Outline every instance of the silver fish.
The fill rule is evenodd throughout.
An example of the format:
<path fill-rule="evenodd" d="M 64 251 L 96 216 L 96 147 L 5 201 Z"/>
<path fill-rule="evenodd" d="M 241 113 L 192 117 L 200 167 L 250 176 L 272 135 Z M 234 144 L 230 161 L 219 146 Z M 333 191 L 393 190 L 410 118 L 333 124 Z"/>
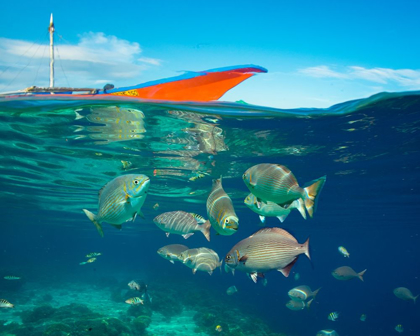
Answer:
<path fill-rule="evenodd" d="M 413 300 L 414 304 L 419 296 L 420 295 L 414 296 L 412 293 L 408 288 L 403 287 L 399 287 L 395 289 L 394 290 L 393 292 L 396 297 L 403 300 Z"/>
<path fill-rule="evenodd" d="M 364 271 L 357 273 L 350 267 L 346 266 L 343 266 L 336 269 L 332 272 L 332 274 L 336 279 L 341 280 L 350 280 L 354 278 L 358 278 L 362 281 L 364 281 L 363 278 L 364 273 L 368 270 L 365 269 Z"/>
<path fill-rule="evenodd" d="M 232 269 L 236 269 L 250 274 L 252 281 L 257 282 L 257 276 L 264 277 L 264 273 L 271 270 L 279 270 L 284 276 L 288 277 L 291 269 L 300 254 L 305 254 L 310 260 L 309 249 L 309 238 L 304 244 L 300 244 L 290 233 L 280 228 L 263 228 L 252 235 L 236 244 L 225 257 L 225 262 L 228 267 Z"/>
<path fill-rule="evenodd" d="M 219 257 L 217 253 L 211 249 L 202 247 L 202 248 L 189 249 L 181 253 L 179 259 L 181 261 L 188 267 L 192 269 L 194 274 L 195 274 L 197 270 L 207 272 L 211 275 L 214 269 L 221 266 L 222 260 L 219 261 Z"/>
<path fill-rule="evenodd" d="M 201 225 L 198 224 L 199 220 L 201 222 L 202 217 L 195 214 L 189 213 L 182 211 L 172 211 L 163 213 L 153 219 L 153 222 L 161 229 L 166 232 L 167 237 L 170 233 L 182 235 L 186 239 L 192 235 L 196 232 L 202 232 L 206 239 L 210 242 L 210 231 L 211 225 L 209 220 L 206 221 Z"/>
<path fill-rule="evenodd" d="M 172 245 L 167 245 L 161 248 L 157 251 L 158 255 L 168 260 L 172 263 L 176 262 L 174 261 L 179 261 L 179 257 L 181 253 L 189 249 L 187 246 L 179 244 L 170 244 Z"/>
<path fill-rule="evenodd" d="M 290 300 L 287 304 L 286 302 L 286 307 L 291 310 L 296 311 L 302 310 L 305 308 L 309 309 L 313 299 L 312 299 L 307 302 L 303 301 Z"/>
<path fill-rule="evenodd" d="M 89 219 L 93 222 L 102 238 L 104 236 L 101 224 L 104 221 L 109 223 L 118 229 L 121 229 L 123 223 L 130 220 L 134 221 L 137 215 L 139 215 L 144 218 L 141 210 L 146 198 L 150 183 L 150 179 L 146 175 L 140 174 L 128 174 L 117 177 L 105 185 L 99 192 L 99 210 L 97 215 L 83 208 L 83 210 Z"/>
<path fill-rule="evenodd" d="M 326 329 L 328 330 L 322 330 L 317 333 L 316 336 L 339 336 L 339 334 L 334 330 Z"/>
<path fill-rule="evenodd" d="M 227 293 L 228 295 L 232 295 L 238 292 L 237 288 L 235 287 L 237 286 L 232 286 L 227 289 Z"/>
<path fill-rule="evenodd" d="M 312 292 L 311 288 L 308 286 L 304 285 L 293 288 L 288 293 L 288 294 L 291 299 L 297 301 L 305 301 L 310 298 L 315 298 L 321 288 L 319 288 L 316 290 Z"/>
<path fill-rule="evenodd" d="M 0 299 L 0 308 L 14 308 L 14 305 L 9 302 L 8 301 L 4 299 Z"/>
<path fill-rule="evenodd" d="M 287 209 L 295 200 L 301 200 L 304 202 L 298 201 L 299 206 L 298 209 L 301 213 L 307 210 L 308 214 L 312 217 L 316 206 L 316 197 L 319 195 L 326 180 L 325 176 L 311 182 L 311 185 L 301 188 L 292 172 L 287 167 L 277 164 L 258 164 L 248 169 L 243 175 L 243 180 L 249 189 L 258 199 L 258 201 L 266 202 L 271 201 Z"/>
<path fill-rule="evenodd" d="M 285 208 L 273 202 L 268 201 L 265 203 L 261 203 L 257 201 L 257 197 L 251 193 L 245 198 L 244 202 L 247 207 L 259 215 L 260 219 L 263 224 L 265 223 L 265 217 L 277 217 L 282 224 L 293 208 L 298 210 L 300 200 L 296 200 L 292 202 L 289 207 Z M 302 215 L 306 220 L 306 213 L 303 209 Z"/>
<path fill-rule="evenodd" d="M 237 216 L 233 207 L 232 201 L 228 195 L 227 195 L 222 186 L 222 178 L 213 180 L 213 184 L 211 192 L 208 197 L 206 205 L 208 217 L 211 223 L 211 224 L 218 234 L 223 235 L 232 235 L 238 230 L 239 220 Z"/>

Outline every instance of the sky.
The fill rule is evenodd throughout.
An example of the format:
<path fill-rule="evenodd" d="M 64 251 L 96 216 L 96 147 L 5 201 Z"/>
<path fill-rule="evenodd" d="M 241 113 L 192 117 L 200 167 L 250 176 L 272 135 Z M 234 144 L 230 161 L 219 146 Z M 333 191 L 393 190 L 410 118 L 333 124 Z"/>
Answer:
<path fill-rule="evenodd" d="M 322 0 L 314 1 L 267 0 L 253 1 L 178 1 L 174 0 L 134 1 L 32 1 L 23 0 L 2 6 L 0 13 L 0 92 L 22 89 L 33 85 L 49 86 L 49 42 L 48 29 L 50 14 L 54 14 L 56 55 L 55 68 L 56 86 L 87 87 L 101 87 L 108 82 L 121 87 L 179 75 L 186 71 L 197 71 L 243 64 L 255 64 L 268 69 L 268 73 L 254 76 L 228 92 L 220 100 L 233 101 L 241 100 L 254 104 L 281 108 L 326 107 L 349 100 L 363 98 L 384 91 L 390 92 L 420 90 L 420 1 L 355 0 L 351 1 Z"/>

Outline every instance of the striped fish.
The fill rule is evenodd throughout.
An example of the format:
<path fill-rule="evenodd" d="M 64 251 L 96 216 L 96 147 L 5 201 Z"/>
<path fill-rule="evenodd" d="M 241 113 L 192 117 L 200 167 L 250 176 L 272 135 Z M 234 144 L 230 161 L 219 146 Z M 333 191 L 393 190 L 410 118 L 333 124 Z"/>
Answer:
<path fill-rule="evenodd" d="M 223 235 L 231 235 L 238 230 L 239 220 L 236 214 L 231 200 L 224 190 L 222 186 L 222 178 L 213 180 L 213 184 L 211 192 L 208 197 L 206 205 L 207 209 L 207 213 L 211 224 L 218 234 Z"/>
<path fill-rule="evenodd" d="M 14 308 L 14 305 L 9 302 L 8 301 L 4 299 L 0 299 L 0 308 Z"/>
<path fill-rule="evenodd" d="M 145 201 L 150 183 L 150 179 L 146 175 L 140 174 L 127 174 L 114 179 L 104 186 L 99 192 L 99 210 L 97 215 L 83 208 L 83 210 L 89 219 L 93 222 L 102 238 L 104 236 L 101 224 L 104 221 L 109 223 L 118 229 L 121 229 L 123 223 L 130 220 L 134 221 L 137 215 L 139 215 L 144 218 L 141 209 Z"/>
<path fill-rule="evenodd" d="M 180 261 L 179 258 L 180 254 L 185 251 L 189 249 L 187 246 L 179 244 L 170 244 L 172 245 L 168 245 L 161 248 L 156 252 L 159 253 L 157 254 L 173 263 L 176 261 Z"/>
<path fill-rule="evenodd" d="M 299 244 L 295 237 L 286 231 L 280 228 L 263 228 L 252 235 L 236 244 L 225 257 L 225 262 L 228 268 L 235 270 L 236 269 L 248 273 L 253 281 L 257 283 L 257 276 L 264 277 L 264 273 L 271 270 L 279 270 L 284 276 L 288 277 L 291 269 L 300 254 L 305 254 L 310 260 L 309 249 L 309 239 L 303 244 Z"/>
<path fill-rule="evenodd" d="M 21 278 L 22 277 L 14 276 L 4 276 L 4 279 L 9 280 L 20 280 Z"/>
<path fill-rule="evenodd" d="M 265 203 L 259 203 L 256 196 L 251 193 L 245 198 L 244 202 L 247 207 L 259 215 L 260 219 L 263 224 L 265 223 L 265 217 L 277 217 L 282 224 L 293 208 L 295 209 L 303 210 L 301 213 L 305 220 L 306 218 L 306 213 L 303 207 L 304 206 L 300 206 L 301 200 L 296 200 L 291 203 L 289 207 L 285 208 L 273 202 L 268 201 Z"/>
<path fill-rule="evenodd" d="M 258 164 L 248 169 L 243 175 L 243 180 L 251 192 L 258 198 L 258 202 L 273 202 L 287 209 L 295 200 L 303 200 L 303 204 L 299 201 L 299 205 L 298 209 L 301 214 L 306 210 L 312 218 L 316 205 L 316 197 L 319 195 L 326 180 L 326 176 L 320 178 L 311 182 L 309 186 L 302 188 L 299 186 L 295 177 L 291 171 L 286 167 L 278 164 Z"/>
<path fill-rule="evenodd" d="M 337 312 L 333 312 L 328 315 L 328 319 L 332 321 L 336 321 L 338 319 L 339 315 L 339 313 Z"/>
<path fill-rule="evenodd" d="M 201 225 L 198 224 L 198 221 L 202 222 L 202 217 L 198 215 L 193 214 L 182 211 L 173 211 L 171 212 L 166 212 L 154 218 L 153 221 L 159 228 L 166 232 L 167 237 L 170 233 L 182 235 L 186 239 L 192 235 L 196 232 L 202 232 L 206 239 L 210 242 L 210 231 L 211 225 L 208 220 Z"/>
<path fill-rule="evenodd" d="M 142 298 L 136 297 L 132 297 L 134 298 L 127 299 L 125 302 L 125 303 L 133 305 L 137 305 L 142 304 L 142 305 L 144 304 L 144 300 L 140 299 Z"/>
<path fill-rule="evenodd" d="M 202 247 L 202 248 L 189 249 L 181 253 L 178 259 L 184 263 L 187 267 L 191 268 L 194 275 L 197 270 L 207 272 L 211 275 L 214 269 L 221 266 L 222 262 L 219 258 L 218 254 L 214 250 L 207 248 Z"/>

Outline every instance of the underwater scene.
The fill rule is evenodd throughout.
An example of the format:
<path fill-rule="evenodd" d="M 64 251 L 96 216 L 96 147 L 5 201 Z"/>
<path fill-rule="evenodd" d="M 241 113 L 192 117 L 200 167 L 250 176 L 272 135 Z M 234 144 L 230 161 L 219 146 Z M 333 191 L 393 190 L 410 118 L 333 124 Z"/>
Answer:
<path fill-rule="evenodd" d="M 415 302 L 420 293 L 419 272 L 420 239 L 418 230 L 420 210 L 420 92 L 384 93 L 322 109 L 279 109 L 250 105 L 243 101 L 198 103 L 143 102 L 116 97 L 100 100 L 33 100 L 0 102 L 0 237 L 0 335 L 15 336 L 219 335 L 224 336 L 416 335 L 420 335 L 419 304 Z"/>

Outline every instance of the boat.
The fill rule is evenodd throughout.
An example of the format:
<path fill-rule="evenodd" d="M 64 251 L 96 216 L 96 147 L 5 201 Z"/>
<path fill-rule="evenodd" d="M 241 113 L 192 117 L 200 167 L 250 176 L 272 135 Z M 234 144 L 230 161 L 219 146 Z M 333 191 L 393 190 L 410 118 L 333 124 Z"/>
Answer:
<path fill-rule="evenodd" d="M 0 102 L 9 99 L 18 100 L 31 98 L 36 99 L 58 100 L 63 99 L 82 99 L 86 98 L 103 100 L 106 96 L 107 101 L 111 96 L 126 97 L 149 100 L 182 101 L 207 102 L 218 100 L 228 91 L 245 80 L 258 73 L 267 73 L 266 69 L 256 65 L 240 65 L 195 72 L 188 72 L 179 76 L 152 81 L 127 87 L 116 88 L 111 84 L 107 84 L 103 89 L 92 88 L 54 87 L 54 33 L 55 29 L 53 19 L 53 15 L 51 14 L 49 29 L 50 41 L 50 87 L 38 87 L 34 86 L 18 91 L 0 93 Z"/>

